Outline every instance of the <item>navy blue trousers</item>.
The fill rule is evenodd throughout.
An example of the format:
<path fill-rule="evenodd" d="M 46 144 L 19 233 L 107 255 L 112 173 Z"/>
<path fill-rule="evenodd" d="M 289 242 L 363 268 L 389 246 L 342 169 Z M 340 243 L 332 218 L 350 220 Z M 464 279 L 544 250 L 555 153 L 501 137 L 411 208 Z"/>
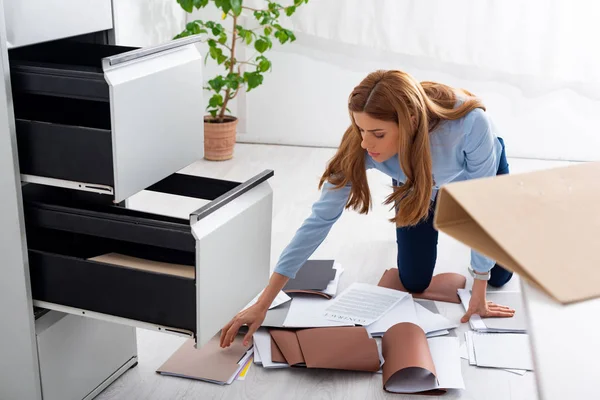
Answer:
<path fill-rule="evenodd" d="M 411 227 L 401 227 L 396 229 L 398 252 L 397 262 L 401 281 L 404 286 L 409 292 L 418 293 L 423 292 L 430 285 L 437 257 L 438 232 L 433 225 L 435 207 L 437 200 L 437 195 L 432 204 L 431 210 L 427 218 L 416 225 Z M 497 264 L 491 269 L 491 277 L 487 284 L 496 287 L 501 287 L 511 279 L 512 273 Z M 504 140 L 498 138 L 503 147 L 497 175 L 509 174 L 509 168 L 504 147 Z M 394 186 L 398 183 L 393 180 Z"/>

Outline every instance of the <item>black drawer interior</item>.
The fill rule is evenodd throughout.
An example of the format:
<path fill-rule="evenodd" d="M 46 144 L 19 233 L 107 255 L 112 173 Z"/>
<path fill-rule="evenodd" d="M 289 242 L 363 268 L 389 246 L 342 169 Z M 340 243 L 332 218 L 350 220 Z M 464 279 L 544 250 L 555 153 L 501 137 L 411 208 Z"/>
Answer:
<path fill-rule="evenodd" d="M 9 57 L 11 68 L 11 77 L 13 92 L 23 92 L 105 101 L 109 101 L 109 89 L 104 77 L 102 66 L 102 58 L 124 53 L 138 49 L 134 47 L 119 46 L 76 42 L 68 39 L 64 39 L 9 50 Z"/>
<path fill-rule="evenodd" d="M 195 279 L 125 267 L 87 260 L 92 257 L 112 252 L 152 260 L 194 266 L 194 253 L 172 250 L 61 231 L 36 227 L 27 225 L 30 271 L 33 299 L 39 300 L 178 329 L 196 332 L 196 290 Z"/>
<path fill-rule="evenodd" d="M 16 94 L 14 100 L 17 140 L 21 173 L 64 180 L 114 186 L 112 140 L 110 122 L 110 103 L 38 95 Z"/>

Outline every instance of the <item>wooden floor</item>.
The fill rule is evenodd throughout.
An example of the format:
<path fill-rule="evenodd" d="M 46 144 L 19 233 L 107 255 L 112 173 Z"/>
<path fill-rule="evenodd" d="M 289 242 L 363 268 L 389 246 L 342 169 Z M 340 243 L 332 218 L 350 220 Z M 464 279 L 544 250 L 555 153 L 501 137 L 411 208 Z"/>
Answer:
<path fill-rule="evenodd" d="M 266 370 L 252 365 L 245 381 L 235 381 L 230 387 L 178 378 L 160 376 L 154 371 L 186 340 L 177 336 L 139 329 L 138 334 L 139 365 L 126 373 L 96 398 L 103 399 L 149 400 L 154 399 L 291 399 L 433 399 L 429 396 L 405 396 L 383 392 L 381 374 L 359 373 L 323 370 L 304 370 L 300 369 Z M 201 161 L 186 169 L 186 173 L 232 180 L 242 181 L 266 169 L 273 169 L 276 175 L 270 180 L 274 193 L 274 204 L 272 246 L 272 268 L 280 254 L 309 213 L 311 205 L 320 196 L 316 186 L 327 161 L 334 153 L 333 149 L 237 144 L 235 158 L 225 162 L 213 162 Z M 340 285 L 340 291 L 355 281 L 376 284 L 385 269 L 396 266 L 395 227 L 386 220 L 392 215 L 382 201 L 390 191 L 390 178 L 376 171 L 370 171 L 368 175 L 374 203 L 373 211 L 366 216 L 346 211 L 332 229 L 327 239 L 314 254 L 313 258 L 325 257 L 337 259 L 345 269 Z M 467 360 L 461 360 L 466 390 L 448 392 L 442 399 L 533 400 L 537 398 L 534 373 L 529 372 L 522 376 L 499 370 L 486 369 L 469 366 Z M 441 233 L 439 243 L 436 273 L 452 271 L 468 275 L 469 249 Z M 167 198 L 155 198 L 145 192 L 131 199 L 130 207 L 181 215 L 187 215 L 198 204 Z M 512 174 L 568 164 L 561 162 L 509 159 Z M 447 317 L 457 321 L 462 315 L 462 308 L 458 305 L 438 302 L 438 308 Z M 456 329 L 462 344 L 467 323 Z M 518 280 L 514 279 L 504 289 L 519 290 Z"/>

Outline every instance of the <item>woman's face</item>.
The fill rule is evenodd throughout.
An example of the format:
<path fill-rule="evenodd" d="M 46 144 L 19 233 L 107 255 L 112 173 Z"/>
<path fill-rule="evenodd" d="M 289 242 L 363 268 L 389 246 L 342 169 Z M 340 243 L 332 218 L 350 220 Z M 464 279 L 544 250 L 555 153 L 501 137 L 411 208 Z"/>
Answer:
<path fill-rule="evenodd" d="M 398 142 L 399 130 L 398 125 L 394 122 L 378 120 L 363 112 L 354 112 L 353 116 L 356 124 L 359 128 L 362 138 L 361 147 L 366 150 L 373 159 L 377 162 L 383 162 L 394 156 L 398 153 Z"/>

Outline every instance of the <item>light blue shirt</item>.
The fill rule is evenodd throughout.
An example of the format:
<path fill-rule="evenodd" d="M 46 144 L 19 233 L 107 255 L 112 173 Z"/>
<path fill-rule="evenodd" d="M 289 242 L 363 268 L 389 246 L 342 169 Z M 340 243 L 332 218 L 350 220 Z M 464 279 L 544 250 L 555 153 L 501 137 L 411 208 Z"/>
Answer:
<path fill-rule="evenodd" d="M 491 120 L 483 110 L 475 109 L 459 120 L 443 121 L 430 133 L 430 142 L 434 183 L 431 200 L 435 199 L 440 186 L 448 183 L 486 177 L 495 176 L 498 169 L 502 146 L 498 140 Z M 275 272 L 293 278 L 301 267 L 325 239 L 334 223 L 338 220 L 344 210 L 350 191 L 350 185 L 336 190 L 330 183 L 325 182 L 319 199 L 313 204 L 311 213 L 296 232 L 294 237 L 282 253 L 275 268 Z M 401 183 L 406 179 L 396 155 L 382 163 L 376 162 L 365 152 L 365 168 L 376 169 Z M 471 249 L 471 266 L 475 271 L 484 273 L 490 271 L 496 262 Z"/>

